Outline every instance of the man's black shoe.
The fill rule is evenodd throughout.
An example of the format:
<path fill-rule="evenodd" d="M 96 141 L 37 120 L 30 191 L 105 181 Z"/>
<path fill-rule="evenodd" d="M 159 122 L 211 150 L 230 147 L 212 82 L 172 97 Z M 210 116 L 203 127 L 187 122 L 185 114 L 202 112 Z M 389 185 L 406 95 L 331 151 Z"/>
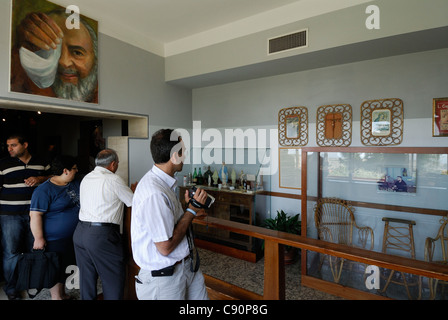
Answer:
<path fill-rule="evenodd" d="M 9 294 L 7 295 L 8 299 L 9 300 L 21 300 L 20 296 L 16 294 Z"/>

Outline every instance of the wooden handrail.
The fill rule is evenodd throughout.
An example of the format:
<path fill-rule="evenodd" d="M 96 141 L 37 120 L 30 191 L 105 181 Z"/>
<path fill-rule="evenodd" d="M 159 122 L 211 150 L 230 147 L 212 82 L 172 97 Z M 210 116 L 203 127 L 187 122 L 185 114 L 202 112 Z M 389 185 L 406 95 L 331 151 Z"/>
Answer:
<path fill-rule="evenodd" d="M 448 216 L 448 210 L 423 208 L 406 206 L 396 205 L 390 205 L 382 203 L 378 203 L 370 202 L 349 200 L 351 205 L 355 207 L 359 207 L 379 209 L 383 211 L 394 211 L 429 215 Z M 257 194 L 264 195 L 274 197 L 287 198 L 291 199 L 302 200 L 302 195 L 282 193 L 266 191 L 261 191 Z M 313 196 L 308 196 L 306 201 L 317 201 L 318 198 Z"/>
<path fill-rule="evenodd" d="M 380 147 L 376 146 L 368 147 L 363 146 L 361 147 L 303 147 L 301 152 L 327 152 L 350 153 L 386 153 L 405 154 L 403 153 L 412 154 L 418 154 L 416 153 L 425 154 L 448 154 L 448 147 L 392 147 L 386 146 Z"/>
<path fill-rule="evenodd" d="M 448 281 L 448 267 L 443 265 L 378 252 L 332 243 L 255 226 L 212 217 L 208 217 L 202 220 L 195 219 L 193 223 L 215 228 L 217 228 L 265 240 L 265 262 L 264 299 L 284 299 L 285 294 L 284 289 L 284 272 L 283 259 L 280 259 L 283 253 L 280 249 L 281 245 L 286 245 L 346 259 L 366 264 L 431 278 Z"/>

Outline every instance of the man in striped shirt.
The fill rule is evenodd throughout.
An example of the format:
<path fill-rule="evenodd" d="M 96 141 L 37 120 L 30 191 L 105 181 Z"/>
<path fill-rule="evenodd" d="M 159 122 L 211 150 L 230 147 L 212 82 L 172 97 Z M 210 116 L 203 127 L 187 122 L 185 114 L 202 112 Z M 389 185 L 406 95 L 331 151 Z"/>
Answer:
<path fill-rule="evenodd" d="M 2 232 L 1 241 L 3 252 L 3 267 L 5 282 L 4 290 L 10 300 L 19 298 L 15 290 L 16 278 L 14 271 L 17 263 L 18 255 L 22 252 L 30 251 L 32 247 L 33 239 L 30 229 L 29 222 L 29 207 L 33 191 L 38 185 L 48 179 L 50 175 L 50 165 L 36 157 L 31 155 L 28 149 L 28 142 L 24 136 L 20 135 L 11 135 L 7 140 L 7 146 L 10 157 L 0 160 L 0 224 Z"/>

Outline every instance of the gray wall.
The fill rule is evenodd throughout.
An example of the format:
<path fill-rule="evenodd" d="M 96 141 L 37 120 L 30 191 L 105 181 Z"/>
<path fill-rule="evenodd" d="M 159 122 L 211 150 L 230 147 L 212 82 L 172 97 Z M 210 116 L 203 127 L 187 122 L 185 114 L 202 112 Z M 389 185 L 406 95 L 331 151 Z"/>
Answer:
<path fill-rule="evenodd" d="M 185 79 L 209 75 L 208 81 L 217 81 L 213 78 L 218 74 L 223 77 L 231 78 L 241 69 L 239 76 L 243 79 L 247 79 L 247 73 L 254 72 L 250 67 L 259 65 L 266 66 L 265 70 L 275 74 L 277 68 L 285 72 L 292 72 L 327 65 L 325 59 L 334 64 L 352 61 L 358 61 L 359 57 L 369 57 L 414 52 L 421 46 L 425 45 L 430 46 L 430 41 L 435 41 L 431 46 L 436 46 L 442 42 L 446 43 L 446 39 L 433 40 L 431 34 L 417 40 L 406 39 L 398 42 L 397 37 L 406 34 L 416 33 L 447 26 L 445 14 L 448 10 L 448 2 L 444 0 L 378 0 L 360 5 L 299 21 L 246 36 L 190 51 L 167 57 L 166 68 L 166 81 L 185 83 Z M 309 47 L 270 55 L 267 54 L 268 39 L 299 31 L 305 28 L 309 28 Z M 367 30 L 365 23 L 370 14 L 366 14 L 366 8 L 371 4 L 378 6 L 380 10 L 380 30 Z M 374 44 L 379 43 L 384 44 L 383 39 L 390 39 L 387 47 L 382 47 Z M 344 52 L 336 50 L 351 45 L 352 49 Z M 257 74 L 262 74 L 264 70 L 257 70 Z"/>
<path fill-rule="evenodd" d="M 437 50 L 353 63 L 265 78 L 203 88 L 193 90 L 193 120 L 202 121 L 202 128 L 220 128 L 277 127 L 278 111 L 283 108 L 297 106 L 304 106 L 308 108 L 310 125 L 315 125 L 317 108 L 323 105 L 345 103 L 352 105 L 354 122 L 352 146 L 361 146 L 359 130 L 360 110 L 361 103 L 366 100 L 390 98 L 401 98 L 404 103 L 405 125 L 403 145 L 410 146 L 447 146 L 446 138 L 432 138 L 432 98 L 446 97 L 448 89 L 446 78 L 448 70 L 448 49 Z M 308 146 L 317 146 L 315 142 L 315 127 L 310 126 Z"/>

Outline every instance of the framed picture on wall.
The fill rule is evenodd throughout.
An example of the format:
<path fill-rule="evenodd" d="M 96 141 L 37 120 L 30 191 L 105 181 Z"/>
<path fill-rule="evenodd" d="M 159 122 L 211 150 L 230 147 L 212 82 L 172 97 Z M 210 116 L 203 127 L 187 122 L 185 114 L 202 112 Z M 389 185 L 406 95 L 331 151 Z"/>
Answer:
<path fill-rule="evenodd" d="M 433 136 L 435 137 L 448 136 L 448 98 L 437 98 L 433 100 Z"/>
<path fill-rule="evenodd" d="M 403 101 L 400 99 L 393 98 L 389 99 L 371 100 L 362 103 L 361 108 L 361 142 L 367 146 L 389 146 L 401 144 L 403 139 L 404 109 Z"/>
<path fill-rule="evenodd" d="M 282 146 L 291 146 L 289 147 L 305 146 L 308 142 L 308 111 L 306 107 L 291 107 L 289 108 L 285 108 L 280 110 L 278 116 L 278 121 L 279 143 Z"/>
<path fill-rule="evenodd" d="M 336 105 L 328 105 L 319 107 L 317 111 L 316 124 L 316 141 L 318 145 L 323 147 L 332 146 L 345 147 L 351 145 L 352 135 L 352 107 L 348 104 L 340 104 Z"/>
<path fill-rule="evenodd" d="M 10 92 L 29 94 L 98 104 L 98 22 L 80 14 L 81 9 L 76 6 L 63 7 L 46 0 L 12 0 L 10 67 L 10 79 L 9 88 Z"/>
<path fill-rule="evenodd" d="M 285 121 L 286 129 L 286 138 L 291 139 L 297 139 L 300 135 L 300 120 L 299 116 L 295 115 L 291 115 L 286 117 Z"/>
<path fill-rule="evenodd" d="M 416 176 L 416 172 L 410 168 L 406 167 L 398 166 L 388 166 L 382 168 L 383 175 L 377 182 L 377 188 L 378 192 L 390 192 L 402 194 L 408 194 L 415 195 L 417 191 Z"/>
<path fill-rule="evenodd" d="M 372 135 L 375 136 L 389 136 L 391 133 L 391 115 L 390 110 L 386 109 L 378 109 L 372 111 Z"/>

